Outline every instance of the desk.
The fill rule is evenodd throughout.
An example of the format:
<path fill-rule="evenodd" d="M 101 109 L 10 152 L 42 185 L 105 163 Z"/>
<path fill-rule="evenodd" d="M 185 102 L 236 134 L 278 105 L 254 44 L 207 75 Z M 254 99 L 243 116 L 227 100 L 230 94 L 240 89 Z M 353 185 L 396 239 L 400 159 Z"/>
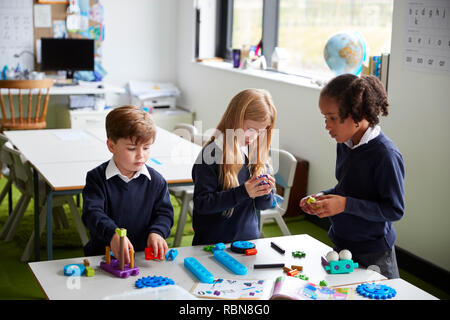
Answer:
<path fill-rule="evenodd" d="M 88 257 L 90 264 L 95 270 L 95 277 L 79 277 L 79 289 L 68 288 L 68 281 L 73 280 L 63 275 L 63 269 L 66 264 L 83 263 L 84 257 L 31 263 L 28 264 L 35 277 L 48 299 L 98 299 L 135 290 L 134 282 L 139 278 L 154 275 L 168 277 L 174 280 L 175 284 L 189 291 L 199 281 L 189 270 L 184 267 L 184 257 L 194 257 L 217 278 L 232 279 L 243 279 L 274 280 L 283 274 L 282 268 L 262 269 L 254 269 L 253 264 L 281 262 L 288 266 L 294 264 L 303 266 L 303 273 L 309 277 L 309 281 L 315 283 L 325 280 L 329 286 L 352 286 L 356 283 L 378 281 L 392 281 L 373 271 L 359 268 L 348 274 L 328 274 L 321 265 L 321 256 L 325 256 L 332 248 L 306 234 L 253 240 L 258 251 L 257 255 L 247 256 L 226 250 L 230 255 L 246 266 L 248 271 L 246 275 L 237 275 L 231 272 L 213 258 L 212 254 L 203 250 L 203 246 L 194 246 L 177 248 L 178 254 L 174 261 L 168 261 L 144 260 L 144 252 L 137 252 L 135 256 L 135 263 L 140 269 L 139 275 L 123 279 L 115 277 L 100 269 L 99 265 L 104 256 Z M 430 299 L 435 298 L 402 280 L 392 282 L 398 293 L 397 299 L 409 298 Z M 282 255 L 270 247 L 271 240 L 275 242 L 286 250 L 286 254 Z M 306 257 L 301 259 L 292 257 L 291 252 L 299 250 L 306 252 Z M 270 292 L 263 296 L 268 299 Z"/>
<path fill-rule="evenodd" d="M 55 85 L 50 88 L 50 95 L 61 95 L 96 94 L 100 94 L 113 93 L 122 94 L 126 93 L 125 88 L 105 83 L 102 83 L 102 88 L 98 88 L 98 84 L 92 85 L 81 85 L 59 86 L 55 86 Z M 10 91 L 8 89 L 1 89 L 1 94 L 6 94 Z M 13 94 L 18 94 L 19 90 L 15 89 L 10 92 Z"/>
<path fill-rule="evenodd" d="M 50 191 L 47 196 L 47 244 L 48 260 L 52 260 L 52 196 L 58 194 L 76 194 L 81 192 L 84 187 L 87 172 L 95 167 L 111 158 L 111 154 L 107 148 L 105 130 L 100 128 L 87 130 L 61 129 L 28 130 L 8 131 L 4 132 L 10 141 L 23 155 L 30 163 L 34 169 L 35 189 L 35 246 L 36 260 L 40 260 L 39 237 L 39 217 L 37 182 L 39 173 L 48 184 Z M 151 147 L 151 157 L 147 164 L 162 174 L 170 185 L 187 185 L 192 184 L 191 171 L 196 158 L 202 147 L 183 139 L 174 134 L 158 127 L 156 141 Z"/>

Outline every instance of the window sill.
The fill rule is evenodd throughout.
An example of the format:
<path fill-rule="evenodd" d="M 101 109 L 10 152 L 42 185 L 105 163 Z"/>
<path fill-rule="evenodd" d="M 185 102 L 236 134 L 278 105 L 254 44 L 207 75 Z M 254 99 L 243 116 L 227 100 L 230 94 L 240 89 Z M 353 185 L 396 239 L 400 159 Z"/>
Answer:
<path fill-rule="evenodd" d="M 326 81 L 325 79 L 313 79 L 313 78 L 296 75 L 288 74 L 280 72 L 268 70 L 252 69 L 254 68 L 245 69 L 233 68 L 231 63 L 227 62 L 219 61 L 205 61 L 201 62 L 193 61 L 193 63 L 203 66 L 236 73 L 270 80 L 309 88 L 320 90 L 322 89 L 323 85 Z"/>

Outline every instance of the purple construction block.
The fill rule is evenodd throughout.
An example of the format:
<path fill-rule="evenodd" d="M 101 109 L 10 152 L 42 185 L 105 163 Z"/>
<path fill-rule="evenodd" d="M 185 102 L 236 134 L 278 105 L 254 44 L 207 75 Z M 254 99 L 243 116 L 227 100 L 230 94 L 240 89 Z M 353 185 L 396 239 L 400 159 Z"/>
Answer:
<path fill-rule="evenodd" d="M 120 265 L 118 260 L 116 259 L 111 259 L 111 264 L 107 264 L 106 262 L 102 261 L 100 263 L 100 268 L 120 278 L 126 278 L 130 276 L 131 275 L 135 276 L 139 274 L 139 268 L 137 267 L 131 268 L 127 267 L 130 265 L 126 264 L 124 266 L 124 270 L 120 270 Z"/>
<path fill-rule="evenodd" d="M 322 257 L 321 258 L 321 263 L 323 267 L 324 265 L 324 267 L 329 265 L 329 263 L 326 258 Z"/>

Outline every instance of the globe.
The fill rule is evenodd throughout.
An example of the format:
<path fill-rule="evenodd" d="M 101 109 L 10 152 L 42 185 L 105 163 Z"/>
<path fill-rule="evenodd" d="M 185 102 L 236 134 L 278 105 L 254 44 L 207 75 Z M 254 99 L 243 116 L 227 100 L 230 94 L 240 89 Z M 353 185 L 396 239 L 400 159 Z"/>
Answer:
<path fill-rule="evenodd" d="M 328 40 L 324 49 L 324 57 L 327 64 L 332 71 L 337 75 L 348 73 L 359 75 L 362 70 L 362 65 L 366 58 L 366 42 L 360 33 L 356 32 L 340 32 L 331 36 Z"/>

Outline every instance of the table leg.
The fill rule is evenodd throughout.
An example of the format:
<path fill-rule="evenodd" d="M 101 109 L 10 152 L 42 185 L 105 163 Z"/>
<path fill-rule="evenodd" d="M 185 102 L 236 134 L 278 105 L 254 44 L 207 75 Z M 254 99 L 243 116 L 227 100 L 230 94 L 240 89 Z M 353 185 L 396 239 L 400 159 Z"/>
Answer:
<path fill-rule="evenodd" d="M 52 243 L 52 199 L 53 193 L 51 190 L 47 196 L 47 220 L 46 224 L 47 228 L 47 251 L 48 261 L 53 260 Z"/>
<path fill-rule="evenodd" d="M 35 235 L 34 245 L 35 249 L 35 259 L 36 261 L 40 261 L 40 244 L 39 229 L 40 231 L 39 222 L 39 188 L 38 175 L 37 170 L 33 169 L 34 181 L 34 213 Z"/>

